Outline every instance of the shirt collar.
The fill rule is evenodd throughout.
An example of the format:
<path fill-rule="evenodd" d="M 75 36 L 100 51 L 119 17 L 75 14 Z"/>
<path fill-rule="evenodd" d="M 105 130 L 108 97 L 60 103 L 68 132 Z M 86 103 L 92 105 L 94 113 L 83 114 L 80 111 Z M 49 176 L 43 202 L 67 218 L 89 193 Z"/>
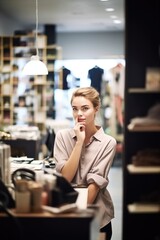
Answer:
<path fill-rule="evenodd" d="M 98 130 L 93 136 L 94 138 L 101 142 L 102 141 L 104 132 L 102 127 L 100 126 L 96 126 Z"/>

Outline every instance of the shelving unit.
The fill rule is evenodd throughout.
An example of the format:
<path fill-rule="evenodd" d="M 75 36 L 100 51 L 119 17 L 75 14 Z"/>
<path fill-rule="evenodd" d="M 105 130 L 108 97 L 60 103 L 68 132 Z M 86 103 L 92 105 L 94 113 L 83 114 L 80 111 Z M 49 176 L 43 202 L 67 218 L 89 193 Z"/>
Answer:
<path fill-rule="evenodd" d="M 126 90 L 126 99 L 127 97 L 126 106 L 126 111 L 129 107 L 134 110 L 126 112 L 126 120 L 124 147 L 125 151 L 124 156 L 124 180 L 123 219 L 123 240 L 132 239 L 144 240 L 155 239 L 159 237 L 160 204 L 159 200 L 160 194 L 160 166 L 148 165 L 140 166 L 142 165 L 137 166 L 132 163 L 132 158 L 140 151 L 146 149 L 160 149 L 160 130 L 159 126 L 153 125 L 154 126 L 141 125 L 137 127 L 131 126 L 131 119 L 138 117 L 143 118 L 147 115 L 148 109 L 153 106 L 153 104 L 160 101 L 160 91 L 149 91 L 144 88 L 138 88 L 133 90 L 130 88 Z M 147 228 L 145 230 L 143 225 Z M 139 104 L 141 101 L 141 105 Z"/>
<path fill-rule="evenodd" d="M 152 0 L 152 6 L 145 1 L 139 2 L 138 7 L 134 0 L 126 0 L 125 3 L 126 40 L 125 44 L 126 52 L 125 57 L 126 61 L 125 84 L 125 114 L 124 139 L 123 172 L 123 219 L 122 240 L 160 240 L 160 183 L 160 163 L 156 165 L 148 164 L 145 158 L 143 163 L 137 157 L 135 165 L 134 158 L 138 153 L 144 150 L 160 150 L 160 130 L 159 121 L 155 124 L 150 124 L 142 121 L 141 124 L 133 124 L 133 119 L 140 118 L 146 118 L 150 109 L 157 104 L 160 103 L 160 89 L 152 90 L 146 88 L 146 72 L 149 67 L 160 67 L 160 57 L 158 51 L 160 34 L 157 30 L 160 26 L 160 19 L 159 17 L 160 5 L 157 0 Z M 144 12 L 143 18 L 142 20 L 141 13 Z"/>
<path fill-rule="evenodd" d="M 58 87 L 59 88 L 61 88 L 62 76 L 62 71 L 57 72 L 55 73 L 55 61 L 57 60 L 61 60 L 62 58 L 62 48 L 59 46 L 55 44 L 51 44 L 53 45 L 48 45 L 46 51 L 46 56 L 48 72 L 47 79 L 47 89 L 46 87 L 47 95 L 46 103 L 47 107 L 47 117 L 55 119 L 55 106 L 53 90 L 54 90 Z M 58 76 L 58 83 L 54 76 L 57 74 Z"/>
<path fill-rule="evenodd" d="M 46 76 L 24 76 L 22 72 L 23 67 L 30 59 L 31 55 L 35 55 L 35 36 L 32 34 L 25 35 L 17 35 L 13 36 L 13 65 L 16 66 L 16 71 L 14 71 L 13 77 L 14 81 L 13 88 L 14 92 L 13 95 L 14 109 L 13 113 L 14 115 L 14 119 L 13 124 L 29 124 L 38 126 L 42 132 L 45 128 L 44 124 L 46 117 L 46 103 L 45 99 L 46 89 Z M 39 53 L 40 58 L 46 65 L 46 47 L 47 41 L 45 35 L 39 35 L 37 42 Z"/>
<path fill-rule="evenodd" d="M 43 34 L 38 35 L 38 49 L 40 58 L 47 66 L 49 73 L 47 76 L 27 76 L 23 75 L 22 70 L 25 64 L 25 63 L 29 61 L 31 56 L 36 54 L 35 43 L 35 34 L 27 34 L 25 35 L 17 35 L 4 37 L 0 37 L 0 68 L 1 72 L 0 77 L 0 120 L 1 126 L 10 125 L 21 124 L 25 124 L 34 125 L 38 126 L 41 131 L 45 130 L 45 122 L 47 117 L 54 118 L 54 97 L 55 73 L 54 64 L 57 59 L 61 59 L 62 55 L 62 51 L 61 47 L 55 44 L 47 46 L 47 36 Z"/>
<path fill-rule="evenodd" d="M 13 122 L 13 110 L 12 91 L 12 78 L 11 74 L 13 66 L 12 65 L 12 37 L 6 37 L 0 37 L 0 121 L 3 121 L 4 126 L 5 125 L 12 124 Z"/>
<path fill-rule="evenodd" d="M 133 202 L 127 206 L 129 213 L 141 213 L 145 214 L 150 213 L 160 213 L 160 203 L 144 202 Z M 128 173 L 135 176 L 140 174 L 141 176 L 143 175 L 146 180 L 146 174 L 153 175 L 151 174 L 156 175 L 157 173 L 157 176 L 160 175 L 160 166 L 136 166 L 133 164 L 128 164 L 127 167 Z"/>

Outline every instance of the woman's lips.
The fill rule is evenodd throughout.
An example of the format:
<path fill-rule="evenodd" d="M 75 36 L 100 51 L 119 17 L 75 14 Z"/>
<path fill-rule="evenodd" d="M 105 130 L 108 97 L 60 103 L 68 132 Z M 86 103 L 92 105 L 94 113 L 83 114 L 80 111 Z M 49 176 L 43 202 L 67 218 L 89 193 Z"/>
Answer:
<path fill-rule="evenodd" d="M 78 122 L 85 122 L 85 119 L 78 119 Z"/>

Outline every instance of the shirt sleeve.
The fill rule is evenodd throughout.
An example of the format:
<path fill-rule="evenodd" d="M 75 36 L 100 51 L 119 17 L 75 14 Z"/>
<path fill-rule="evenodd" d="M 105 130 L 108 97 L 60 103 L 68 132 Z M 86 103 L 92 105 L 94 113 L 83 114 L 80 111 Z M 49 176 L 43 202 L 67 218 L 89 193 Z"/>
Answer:
<path fill-rule="evenodd" d="M 69 156 L 69 152 L 68 154 L 66 146 L 63 136 L 62 138 L 62 134 L 61 131 L 58 131 L 56 134 L 54 148 L 54 157 L 56 164 L 56 171 L 60 173 L 62 169 L 65 164 L 65 163 Z"/>
<path fill-rule="evenodd" d="M 109 182 L 108 177 L 109 171 L 113 162 L 114 156 L 115 156 L 116 148 L 116 144 L 117 144 L 115 139 L 113 138 L 112 137 L 109 143 L 103 150 L 101 156 L 98 161 L 96 161 L 89 173 L 87 175 L 87 183 L 89 184 L 95 182 L 101 189 L 107 186 Z"/>

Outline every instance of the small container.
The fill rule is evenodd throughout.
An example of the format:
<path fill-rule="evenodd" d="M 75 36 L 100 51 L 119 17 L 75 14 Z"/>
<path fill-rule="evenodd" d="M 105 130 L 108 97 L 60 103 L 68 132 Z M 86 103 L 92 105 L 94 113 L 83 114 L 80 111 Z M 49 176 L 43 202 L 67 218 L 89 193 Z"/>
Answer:
<path fill-rule="evenodd" d="M 36 182 L 33 182 L 29 184 L 29 190 L 31 194 L 31 212 L 41 212 L 42 210 L 42 189 L 43 191 L 42 185 Z"/>
<path fill-rule="evenodd" d="M 19 192 L 21 191 L 17 191 L 15 192 L 16 206 L 16 212 L 19 213 L 29 213 L 31 209 L 30 207 L 31 205 L 30 206 L 31 195 L 29 191 Z"/>

